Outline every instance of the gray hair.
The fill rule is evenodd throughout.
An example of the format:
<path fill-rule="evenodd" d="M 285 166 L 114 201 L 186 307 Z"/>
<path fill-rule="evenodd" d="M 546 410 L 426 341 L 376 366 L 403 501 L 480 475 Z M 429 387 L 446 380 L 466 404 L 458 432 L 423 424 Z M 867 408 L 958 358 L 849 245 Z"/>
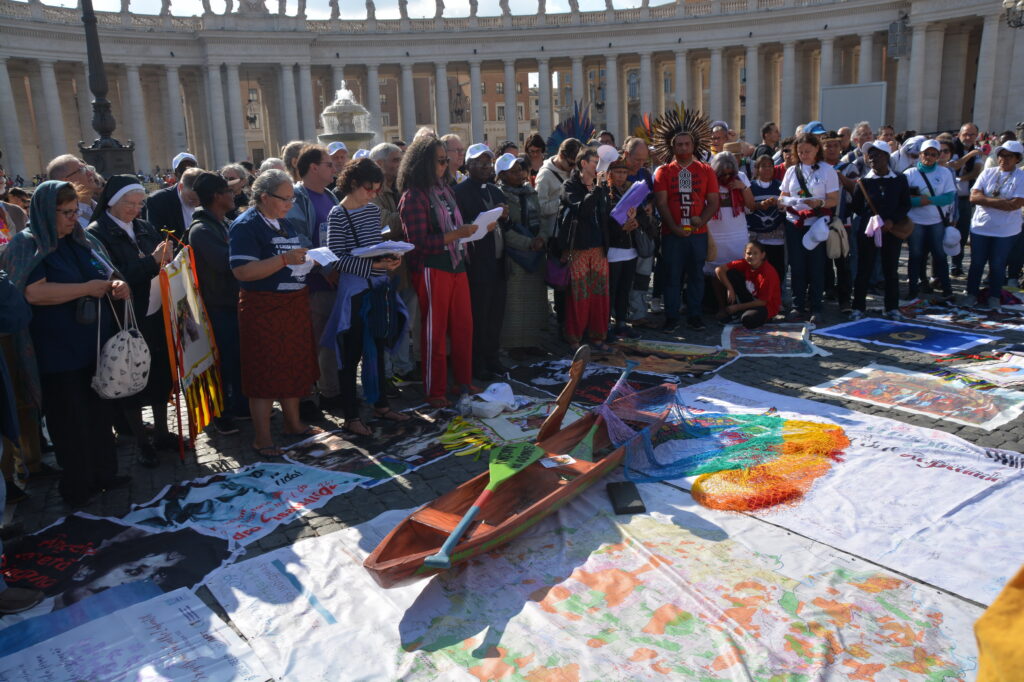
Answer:
<path fill-rule="evenodd" d="M 458 134 L 454 133 L 448 133 L 441 137 L 439 141 L 444 142 L 447 148 L 448 143 L 452 141 L 457 141 L 461 143 L 463 142 L 461 138 Z"/>
<path fill-rule="evenodd" d="M 273 168 L 260 173 L 255 180 L 252 189 L 251 206 L 257 206 L 264 196 L 268 194 L 276 194 L 279 187 L 286 183 L 292 184 L 292 178 L 288 173 L 280 169 Z"/>
<path fill-rule="evenodd" d="M 248 172 L 241 164 L 232 163 L 224 166 L 220 169 L 219 174 L 223 177 L 226 172 L 232 172 L 237 174 L 239 178 L 245 180 L 248 176 Z"/>
<path fill-rule="evenodd" d="M 385 142 L 377 145 L 372 148 L 369 153 L 369 157 L 372 161 L 377 162 L 384 161 L 387 157 L 396 152 L 401 153 L 401 149 L 395 144 Z"/>
<path fill-rule="evenodd" d="M 263 161 L 258 170 L 257 175 L 260 175 L 269 170 L 285 170 L 285 165 L 283 159 L 276 157 L 269 157 Z"/>
<path fill-rule="evenodd" d="M 68 168 L 72 163 L 85 165 L 83 161 L 77 157 L 71 154 L 64 154 L 53 159 L 47 164 L 45 172 L 48 179 L 53 180 L 63 180 L 67 175 Z"/>
<path fill-rule="evenodd" d="M 738 165 L 736 160 L 732 153 L 728 152 L 719 152 L 712 157 L 710 164 L 716 175 L 722 175 L 728 173 L 738 173 Z"/>
<path fill-rule="evenodd" d="M 855 134 L 858 130 L 872 130 L 871 125 L 869 121 L 861 121 L 856 124 L 853 129 Z"/>

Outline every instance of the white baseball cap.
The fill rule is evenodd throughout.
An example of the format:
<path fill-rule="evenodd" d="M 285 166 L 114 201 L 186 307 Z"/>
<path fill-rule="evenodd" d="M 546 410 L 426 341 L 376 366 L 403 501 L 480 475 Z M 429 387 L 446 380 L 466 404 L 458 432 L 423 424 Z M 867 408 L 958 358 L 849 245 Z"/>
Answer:
<path fill-rule="evenodd" d="M 875 140 L 864 143 L 861 148 L 862 154 L 863 152 L 866 156 L 872 148 L 883 151 L 887 154 L 891 154 L 892 150 L 887 142 L 880 140 Z"/>
<path fill-rule="evenodd" d="M 999 151 L 1007 151 L 1016 154 L 1020 157 L 1024 157 L 1024 145 L 1020 142 L 1015 140 L 1011 140 L 995 148 L 994 152 L 997 156 Z"/>
<path fill-rule="evenodd" d="M 198 164 L 198 160 L 193 154 L 186 152 L 181 152 L 173 158 L 172 163 L 172 170 L 176 170 L 181 163 L 186 160 L 190 160 Z"/>
<path fill-rule="evenodd" d="M 344 142 L 339 141 L 335 141 L 328 144 L 327 150 L 329 155 L 333 155 L 339 151 L 348 151 L 348 149 Z"/>
<path fill-rule="evenodd" d="M 599 161 L 596 171 L 597 173 L 607 171 L 610 165 L 619 158 L 619 152 L 613 145 L 600 145 L 597 150 Z"/>
<path fill-rule="evenodd" d="M 518 160 L 516 156 L 510 153 L 503 153 L 495 162 L 494 166 L 496 174 L 509 170 L 515 165 Z"/>
<path fill-rule="evenodd" d="M 960 246 L 961 236 L 956 227 L 951 226 L 947 226 L 943 238 L 943 249 L 947 256 L 955 256 L 959 254 L 960 250 Z"/>
<path fill-rule="evenodd" d="M 933 139 L 929 139 L 921 143 L 920 150 L 922 152 L 927 149 L 932 149 L 938 152 L 941 152 L 941 144 L 937 140 Z"/>
<path fill-rule="evenodd" d="M 370 157 L 370 151 L 366 149 L 359 149 L 354 154 L 352 159 L 356 160 Z"/>
<path fill-rule="evenodd" d="M 493 157 L 494 153 L 486 143 L 476 143 L 469 146 L 466 151 L 466 159 L 468 160 L 476 158 L 484 154 L 488 154 Z"/>
<path fill-rule="evenodd" d="M 805 248 L 810 251 L 827 240 L 829 231 L 828 225 L 829 221 L 828 217 L 822 216 L 815 221 L 803 236 L 802 243 Z"/>

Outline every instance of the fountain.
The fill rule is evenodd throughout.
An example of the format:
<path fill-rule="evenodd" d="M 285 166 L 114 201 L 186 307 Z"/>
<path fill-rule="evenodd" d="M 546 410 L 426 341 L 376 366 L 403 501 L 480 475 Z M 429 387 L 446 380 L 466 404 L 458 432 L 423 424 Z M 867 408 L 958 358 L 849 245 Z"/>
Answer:
<path fill-rule="evenodd" d="M 326 107 L 320 115 L 324 133 L 318 135 L 319 142 L 325 145 L 335 141 L 343 141 L 352 154 L 359 148 L 368 148 L 373 145 L 377 133 L 371 128 L 369 112 L 355 100 L 352 91 L 345 87 L 345 81 L 341 80 L 341 88 L 336 92 L 336 99 Z"/>

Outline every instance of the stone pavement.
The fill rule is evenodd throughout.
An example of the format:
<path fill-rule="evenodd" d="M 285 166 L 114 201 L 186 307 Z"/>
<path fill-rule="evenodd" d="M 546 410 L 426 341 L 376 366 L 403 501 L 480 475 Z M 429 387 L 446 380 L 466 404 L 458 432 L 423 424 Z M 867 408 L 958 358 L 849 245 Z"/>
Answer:
<path fill-rule="evenodd" d="M 809 388 L 874 362 L 925 371 L 936 368 L 934 356 L 887 347 L 867 345 L 815 335 L 814 343 L 833 354 L 828 357 L 794 358 L 766 357 L 743 357 L 719 371 L 724 378 L 772 392 L 836 404 L 855 410 L 953 433 L 975 444 L 1024 452 L 1024 420 L 1018 419 L 991 432 L 863 403 L 838 399 L 810 392 Z M 421 505 L 486 469 L 486 458 L 468 457 L 449 457 L 370 489 L 356 488 L 329 501 L 326 505 L 279 529 L 248 547 L 248 556 L 254 556 L 314 535 L 323 535 L 364 522 L 389 509 L 403 509 Z M 119 446 L 121 472 L 133 475 L 130 487 L 112 491 L 97 499 L 82 511 L 99 516 L 119 517 L 128 512 L 131 504 L 149 501 L 167 484 L 235 469 L 260 460 L 251 450 L 251 424 L 243 422 L 241 433 L 227 437 L 210 432 L 199 437 L 195 454 L 186 452 L 186 462 L 178 463 L 177 454 L 164 453 L 160 468 L 150 470 L 135 464 L 135 447 L 122 441 Z M 59 498 L 54 480 L 28 481 L 29 499 L 17 505 L 14 517 L 29 533 L 44 527 L 70 513 Z M 707 329 L 698 333 L 684 328 L 673 339 L 695 344 L 718 345 L 722 326 L 706 316 Z M 419 384 L 403 388 L 403 399 L 394 404 L 400 409 L 423 403 Z M 819 328 L 845 321 L 832 304 L 828 304 Z M 555 357 L 569 357 L 570 348 L 552 338 L 548 348 Z M 325 428 L 340 427 L 341 418 L 328 415 L 317 424 Z M 1000 332 L 1003 342 L 1024 342 L 1024 333 Z M 287 442 L 280 433 L 281 418 L 278 412 L 272 419 L 278 444 Z M 644 336 L 667 339 L 662 333 L 644 329 Z M 685 386 L 707 379 L 682 377 L 681 382 Z M 212 603 L 204 587 L 199 596 Z"/>

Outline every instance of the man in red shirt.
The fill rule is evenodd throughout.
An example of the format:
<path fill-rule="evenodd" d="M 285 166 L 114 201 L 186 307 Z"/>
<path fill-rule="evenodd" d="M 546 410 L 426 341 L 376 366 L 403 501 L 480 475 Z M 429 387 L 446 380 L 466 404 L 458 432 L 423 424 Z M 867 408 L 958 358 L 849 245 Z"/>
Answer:
<path fill-rule="evenodd" d="M 781 288 L 778 274 L 775 269 L 766 259 L 766 250 L 758 241 L 752 241 L 745 246 L 744 260 L 736 260 L 716 268 L 715 274 L 727 291 L 727 304 L 719 316 L 723 321 L 738 316 L 742 324 L 749 330 L 760 326 L 777 315 L 781 305 Z"/>
<path fill-rule="evenodd" d="M 687 324 L 693 329 L 700 330 L 705 328 L 701 316 L 701 307 L 704 291 L 703 265 L 706 260 L 708 245 L 707 222 L 719 209 L 719 189 L 716 175 L 710 166 L 694 159 L 694 136 L 687 132 L 679 132 L 670 140 L 674 161 L 658 168 L 654 175 L 655 202 L 662 219 L 662 256 L 666 265 L 666 278 L 663 295 L 666 319 L 662 330 L 670 333 L 678 327 L 682 279 L 686 276 L 687 294 Z"/>

